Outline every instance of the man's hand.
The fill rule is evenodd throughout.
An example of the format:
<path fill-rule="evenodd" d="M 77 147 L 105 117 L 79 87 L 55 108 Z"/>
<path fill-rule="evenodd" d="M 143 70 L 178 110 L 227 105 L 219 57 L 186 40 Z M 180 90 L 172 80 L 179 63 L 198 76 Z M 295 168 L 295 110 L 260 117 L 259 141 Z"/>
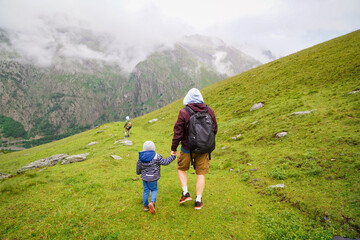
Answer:
<path fill-rule="evenodd" d="M 177 156 L 177 152 L 175 151 L 171 151 L 171 155 L 176 156 Z"/>

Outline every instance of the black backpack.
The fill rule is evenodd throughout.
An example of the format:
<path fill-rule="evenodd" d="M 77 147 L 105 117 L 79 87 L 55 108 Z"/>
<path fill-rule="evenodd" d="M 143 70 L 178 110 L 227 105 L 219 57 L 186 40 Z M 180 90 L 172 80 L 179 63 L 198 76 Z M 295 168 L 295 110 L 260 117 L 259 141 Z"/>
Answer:
<path fill-rule="evenodd" d="M 208 112 L 209 108 L 210 107 L 206 106 L 206 110 L 203 112 L 195 112 L 188 106 L 186 106 L 186 109 L 190 115 L 190 119 L 188 125 L 188 130 L 189 134 L 188 139 L 188 145 L 191 153 L 203 154 L 204 153 L 209 153 L 209 159 L 211 159 L 211 153 L 215 148 L 215 143 L 214 124 L 211 116 Z M 191 158 L 192 160 L 192 155 Z"/>

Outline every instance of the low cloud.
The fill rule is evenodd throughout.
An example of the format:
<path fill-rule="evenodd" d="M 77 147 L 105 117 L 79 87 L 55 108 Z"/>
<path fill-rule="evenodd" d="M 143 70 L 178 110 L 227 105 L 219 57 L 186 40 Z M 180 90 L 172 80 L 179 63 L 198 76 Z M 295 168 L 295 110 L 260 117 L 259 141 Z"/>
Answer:
<path fill-rule="evenodd" d="M 287 1 L 279 0 L 254 0 L 250 2 L 246 0 L 215 0 L 210 2 L 205 0 L 192 1 L 186 0 L 174 3 L 166 0 L 51 0 L 0 0 L 0 27 L 8 32 L 12 45 L 28 59 L 42 66 L 49 66 L 57 56 L 64 56 L 76 59 L 91 58 L 111 62 L 120 65 L 129 71 L 140 61 L 153 51 L 159 47 L 170 46 L 184 35 L 199 34 L 220 38 L 224 40 L 231 45 L 238 46 L 242 50 L 263 62 L 268 58 L 262 53 L 269 50 L 276 56 L 284 56 L 330 39 L 360 29 L 360 2 L 356 0 L 339 0 L 317 1 L 307 0 L 299 1 L 291 0 Z"/>
<path fill-rule="evenodd" d="M 0 0 L 0 27 L 8 33 L 12 44 L 25 58 L 41 66 L 50 66 L 56 57 L 61 56 L 77 59 L 93 59 L 117 63 L 129 71 L 140 61 L 157 48 L 164 45 L 170 46 L 185 33 L 190 32 L 188 27 L 168 18 L 164 19 L 161 13 L 151 6 L 134 12 L 128 11 L 124 6 L 113 1 L 105 1 L 104 6 L 102 1 L 73 1 L 65 0 L 53 5 L 53 1 L 40 0 L 34 1 L 30 5 L 27 0 L 15 0 L 5 2 Z"/>

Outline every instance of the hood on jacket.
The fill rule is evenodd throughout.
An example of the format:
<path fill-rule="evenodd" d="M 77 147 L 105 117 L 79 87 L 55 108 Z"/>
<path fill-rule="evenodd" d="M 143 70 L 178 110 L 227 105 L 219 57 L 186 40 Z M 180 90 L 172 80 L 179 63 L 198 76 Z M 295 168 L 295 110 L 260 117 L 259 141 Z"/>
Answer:
<path fill-rule="evenodd" d="M 139 157 L 140 161 L 145 162 L 149 162 L 154 158 L 156 154 L 155 151 L 141 151 L 143 152 L 139 152 Z"/>
<path fill-rule="evenodd" d="M 207 105 L 204 103 L 197 104 L 191 103 L 186 106 L 188 106 L 193 110 L 196 112 L 201 112 L 205 111 Z"/>
<path fill-rule="evenodd" d="M 201 93 L 197 88 L 193 88 L 189 90 L 183 101 L 183 105 L 185 106 L 191 103 L 203 103 L 204 101 Z"/>

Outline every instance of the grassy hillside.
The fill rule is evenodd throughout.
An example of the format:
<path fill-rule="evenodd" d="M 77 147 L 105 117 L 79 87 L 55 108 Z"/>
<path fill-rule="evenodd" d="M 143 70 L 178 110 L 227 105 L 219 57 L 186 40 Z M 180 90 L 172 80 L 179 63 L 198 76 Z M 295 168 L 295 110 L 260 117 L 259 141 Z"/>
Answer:
<path fill-rule="evenodd" d="M 360 92 L 350 94 L 349 92 L 360 89 L 360 30 L 256 68 L 202 90 L 205 101 L 215 110 L 219 126 L 216 150 L 212 153 L 211 169 L 206 179 L 206 186 L 203 196 L 204 206 L 201 211 L 195 211 L 193 201 L 178 206 L 181 190 L 176 171 L 176 163 L 162 167 L 162 176 L 160 180 L 156 216 L 142 211 L 142 182 L 135 173 L 136 162 L 144 141 L 151 140 L 156 143 L 156 151 L 166 157 L 170 154 L 173 125 L 182 106 L 182 99 L 163 108 L 133 120 L 132 139 L 134 146 L 121 146 L 113 143 L 123 137 L 123 123 L 111 123 L 68 138 L 15 153 L 0 155 L 0 172 L 14 174 L 21 167 L 35 160 L 61 153 L 70 154 L 89 153 L 88 160 L 78 163 L 49 167 L 42 171 L 34 170 L 0 182 L 0 239 L 180 239 L 330 239 L 336 235 L 353 238 L 360 238 Z M 195 196 L 195 175 L 192 170 L 188 173 L 190 193 Z M 252 105 L 261 102 L 265 104 L 261 109 L 250 111 Z M 306 115 L 293 116 L 292 112 L 315 110 Z M 285 138 L 274 138 L 275 133 L 287 131 Z M 285 188 L 272 188 L 268 186 L 284 183 Z M 112 153 L 121 156 L 121 160 L 111 159 Z M 100 142 L 90 147 L 85 146 L 92 141 Z M 148 123 L 156 118 L 156 122 Z"/>

